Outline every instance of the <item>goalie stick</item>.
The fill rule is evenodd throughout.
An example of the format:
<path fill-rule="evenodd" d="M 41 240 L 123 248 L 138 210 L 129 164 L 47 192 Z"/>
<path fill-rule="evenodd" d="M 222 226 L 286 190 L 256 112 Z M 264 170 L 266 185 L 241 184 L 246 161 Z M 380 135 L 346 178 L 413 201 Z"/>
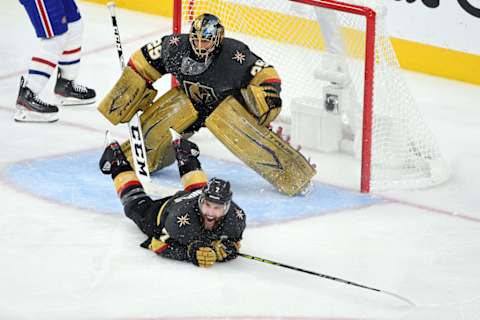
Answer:
<path fill-rule="evenodd" d="M 253 260 L 268 264 L 285 268 L 305 273 L 327 279 L 358 287 L 365 289 L 382 293 L 391 296 L 400 300 L 412 306 L 417 306 L 413 302 L 406 298 L 394 293 L 360 284 L 350 281 L 335 277 L 313 271 L 307 270 L 266 259 L 246 254 L 238 252 L 237 255 L 247 259 Z"/>
<path fill-rule="evenodd" d="M 157 185 L 152 182 L 148 165 L 146 149 L 143 135 L 140 120 L 140 112 L 136 112 L 128 123 L 130 146 L 132 150 L 132 159 L 134 163 L 134 169 L 137 176 L 140 180 L 147 193 L 163 196 L 170 191 Z M 121 70 L 125 69 L 125 64 L 123 55 L 123 51 L 115 11 L 116 6 L 114 0 L 107 3 L 110 14 L 115 37 L 116 47 L 119 59 Z"/>

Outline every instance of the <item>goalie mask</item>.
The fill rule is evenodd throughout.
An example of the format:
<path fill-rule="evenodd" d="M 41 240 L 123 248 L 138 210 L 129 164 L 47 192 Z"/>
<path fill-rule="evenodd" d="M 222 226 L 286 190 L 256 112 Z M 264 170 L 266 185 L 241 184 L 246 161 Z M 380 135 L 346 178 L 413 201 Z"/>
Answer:
<path fill-rule="evenodd" d="M 214 229 L 227 213 L 230 207 L 232 197 L 232 193 L 230 189 L 230 183 L 221 179 L 216 178 L 212 178 L 204 188 L 198 200 L 200 211 L 203 221 L 203 229 L 210 230 Z"/>
<path fill-rule="evenodd" d="M 194 52 L 197 58 L 207 61 L 208 57 L 217 52 L 221 47 L 223 43 L 224 33 L 224 27 L 220 22 L 219 18 L 211 14 L 202 14 L 193 20 L 189 36 L 189 41 Z"/>

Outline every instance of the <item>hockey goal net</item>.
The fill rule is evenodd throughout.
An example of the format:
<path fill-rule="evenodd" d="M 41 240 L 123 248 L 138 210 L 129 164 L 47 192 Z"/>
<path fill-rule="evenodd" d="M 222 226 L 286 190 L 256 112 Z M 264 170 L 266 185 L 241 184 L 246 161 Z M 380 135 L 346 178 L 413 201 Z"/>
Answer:
<path fill-rule="evenodd" d="M 376 0 L 293 0 L 174 0 L 174 33 L 188 32 L 190 23 L 198 15 L 207 12 L 218 16 L 225 27 L 227 36 L 243 41 L 264 60 L 276 68 L 282 79 L 282 98 L 284 102 L 280 120 L 290 124 L 292 140 L 305 144 L 300 137 L 322 135 L 308 147 L 325 151 L 349 150 L 361 161 L 360 186 L 361 191 L 419 188 L 442 183 L 449 175 L 433 136 L 421 115 L 402 77 L 398 62 L 389 37 L 386 32 L 385 19 L 386 10 Z M 300 115 L 305 111 L 310 121 L 314 119 L 317 123 L 302 123 Z M 312 117 L 308 115 L 307 110 L 313 110 Z"/>

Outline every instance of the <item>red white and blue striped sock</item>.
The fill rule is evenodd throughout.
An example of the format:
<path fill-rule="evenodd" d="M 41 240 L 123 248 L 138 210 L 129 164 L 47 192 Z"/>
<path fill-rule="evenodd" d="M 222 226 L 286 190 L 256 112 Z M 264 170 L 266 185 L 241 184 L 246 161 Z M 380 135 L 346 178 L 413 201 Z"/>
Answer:
<path fill-rule="evenodd" d="M 38 51 L 31 59 L 28 70 L 28 74 L 26 77 L 27 85 L 34 93 L 38 94 L 44 88 L 54 71 L 62 52 L 67 39 L 66 35 L 64 34 L 51 38 L 41 39 Z"/>
<path fill-rule="evenodd" d="M 68 80 L 73 80 L 77 77 L 79 70 L 80 63 L 81 51 L 83 28 L 83 24 L 82 19 L 68 24 L 67 38 L 67 42 L 58 63 L 60 68 L 62 69 L 62 77 Z"/>

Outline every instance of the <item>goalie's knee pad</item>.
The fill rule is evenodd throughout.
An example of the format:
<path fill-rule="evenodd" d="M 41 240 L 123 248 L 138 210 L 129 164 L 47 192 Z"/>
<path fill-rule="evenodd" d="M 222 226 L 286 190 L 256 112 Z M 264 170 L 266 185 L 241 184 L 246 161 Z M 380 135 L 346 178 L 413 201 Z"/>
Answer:
<path fill-rule="evenodd" d="M 206 120 L 206 127 L 232 152 L 244 162 L 282 192 L 291 195 L 298 194 L 305 189 L 316 172 L 309 162 L 297 151 L 271 131 L 263 126 L 259 125 L 254 117 L 234 98 L 230 96 L 222 102 Z"/>
<path fill-rule="evenodd" d="M 173 128 L 176 132 L 182 132 L 190 126 L 198 117 L 198 113 L 194 108 L 188 97 L 179 88 L 174 88 L 166 93 L 156 101 L 140 116 L 140 120 L 142 128 L 147 156 L 147 160 L 148 166 L 151 172 L 162 168 L 171 164 L 175 161 L 175 153 L 170 143 L 171 139 L 169 128 Z M 127 158 L 131 163 L 132 159 L 130 144 L 127 140 L 121 147 Z"/>

